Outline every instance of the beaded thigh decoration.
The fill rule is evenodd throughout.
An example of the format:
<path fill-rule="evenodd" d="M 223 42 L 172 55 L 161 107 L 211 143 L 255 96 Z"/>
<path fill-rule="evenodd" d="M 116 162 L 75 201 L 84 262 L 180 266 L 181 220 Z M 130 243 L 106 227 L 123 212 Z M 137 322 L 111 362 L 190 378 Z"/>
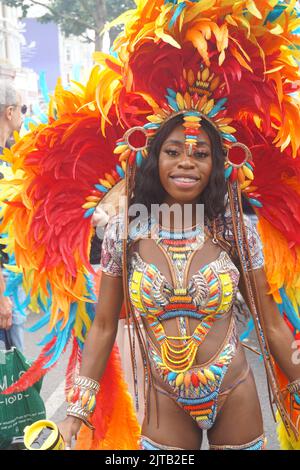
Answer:
<path fill-rule="evenodd" d="M 210 445 L 210 450 L 255 450 L 265 450 L 267 444 L 267 440 L 265 436 L 263 435 L 248 443 L 241 445 Z"/>

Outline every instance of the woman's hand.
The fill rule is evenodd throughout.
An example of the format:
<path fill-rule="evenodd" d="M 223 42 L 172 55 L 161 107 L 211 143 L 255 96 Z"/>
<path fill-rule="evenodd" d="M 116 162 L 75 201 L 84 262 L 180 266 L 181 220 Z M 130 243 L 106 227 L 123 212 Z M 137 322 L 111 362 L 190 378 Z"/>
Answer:
<path fill-rule="evenodd" d="M 12 324 L 12 302 L 10 298 L 2 295 L 0 295 L 0 329 L 5 329 L 7 330 L 11 328 Z"/>
<path fill-rule="evenodd" d="M 58 427 L 61 434 L 64 440 L 65 444 L 65 450 L 71 450 L 72 437 L 73 438 L 74 436 L 76 440 L 77 439 L 77 435 L 79 431 L 82 424 L 82 421 L 78 418 L 72 416 L 68 416 L 65 420 L 58 424 Z"/>
<path fill-rule="evenodd" d="M 98 205 L 92 217 L 92 224 L 94 227 L 98 226 L 102 227 L 106 226 L 109 220 L 109 215 Z"/>

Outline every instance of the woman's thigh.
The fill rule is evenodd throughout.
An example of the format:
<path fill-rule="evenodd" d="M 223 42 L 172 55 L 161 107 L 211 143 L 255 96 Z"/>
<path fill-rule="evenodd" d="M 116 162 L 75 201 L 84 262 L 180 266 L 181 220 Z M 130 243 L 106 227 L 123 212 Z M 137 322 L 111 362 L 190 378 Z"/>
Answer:
<path fill-rule="evenodd" d="M 150 395 L 149 417 L 144 419 L 142 430 L 142 435 L 149 438 L 156 443 L 181 449 L 194 450 L 200 450 L 202 442 L 202 432 L 195 421 L 184 411 L 177 405 L 173 398 L 156 391 L 157 401 L 155 404 L 155 393 L 152 387 Z"/>
<path fill-rule="evenodd" d="M 263 422 L 260 404 L 252 370 L 250 370 L 247 379 L 230 392 L 217 416 L 214 426 L 208 432 L 208 440 L 211 445 L 242 445 L 251 442 L 263 434 Z"/>

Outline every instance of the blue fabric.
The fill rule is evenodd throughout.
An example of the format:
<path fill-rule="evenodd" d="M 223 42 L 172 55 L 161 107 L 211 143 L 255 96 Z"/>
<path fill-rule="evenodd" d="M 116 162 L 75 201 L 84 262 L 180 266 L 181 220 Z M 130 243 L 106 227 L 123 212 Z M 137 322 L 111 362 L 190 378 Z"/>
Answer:
<path fill-rule="evenodd" d="M 24 328 L 23 324 L 18 325 L 13 323 L 13 324 L 10 330 L 10 334 L 12 343 L 19 351 L 23 352 L 24 350 Z"/>
<path fill-rule="evenodd" d="M 156 447 L 153 445 L 147 440 L 143 438 L 141 440 L 141 450 L 162 450 L 158 447 Z"/>
<path fill-rule="evenodd" d="M 18 309 L 13 307 L 12 316 L 12 326 L 9 331 L 12 343 L 12 345 L 16 347 L 19 351 L 23 352 L 24 348 L 24 324 L 26 320 L 26 315 L 22 314 Z M 18 299 L 21 304 L 27 296 L 21 286 L 18 286 Z M 6 283 L 7 277 L 7 273 L 3 269 L 3 275 Z M 4 334 L 3 330 L 0 339 L 0 341 Z M 13 305 L 14 307 L 14 302 Z"/>

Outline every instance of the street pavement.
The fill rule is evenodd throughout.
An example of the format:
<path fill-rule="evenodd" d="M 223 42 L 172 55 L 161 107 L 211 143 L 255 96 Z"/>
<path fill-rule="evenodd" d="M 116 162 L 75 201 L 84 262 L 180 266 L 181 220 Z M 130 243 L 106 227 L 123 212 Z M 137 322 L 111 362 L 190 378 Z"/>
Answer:
<path fill-rule="evenodd" d="M 64 392 L 64 376 L 71 347 L 68 347 L 66 351 L 61 357 L 57 365 L 45 376 L 41 393 L 46 406 L 47 415 L 47 419 L 53 420 L 57 423 L 64 419 L 66 407 Z M 268 391 L 264 366 L 259 357 L 259 356 L 250 351 L 246 350 L 246 354 L 250 365 L 254 373 L 262 410 L 264 421 L 265 432 L 268 440 L 267 450 L 279 450 L 279 447 L 276 435 L 276 429 L 269 402 Z M 36 345 L 43 337 L 47 330 L 44 329 L 34 333 L 25 332 L 25 354 L 28 359 L 35 359 L 42 348 Z M 38 315 L 30 314 L 25 327 L 31 327 L 38 319 Z M 254 335 L 251 335 L 248 344 L 252 347 L 257 348 L 257 344 Z M 207 442 L 204 438 L 203 450 L 207 448 Z"/>

